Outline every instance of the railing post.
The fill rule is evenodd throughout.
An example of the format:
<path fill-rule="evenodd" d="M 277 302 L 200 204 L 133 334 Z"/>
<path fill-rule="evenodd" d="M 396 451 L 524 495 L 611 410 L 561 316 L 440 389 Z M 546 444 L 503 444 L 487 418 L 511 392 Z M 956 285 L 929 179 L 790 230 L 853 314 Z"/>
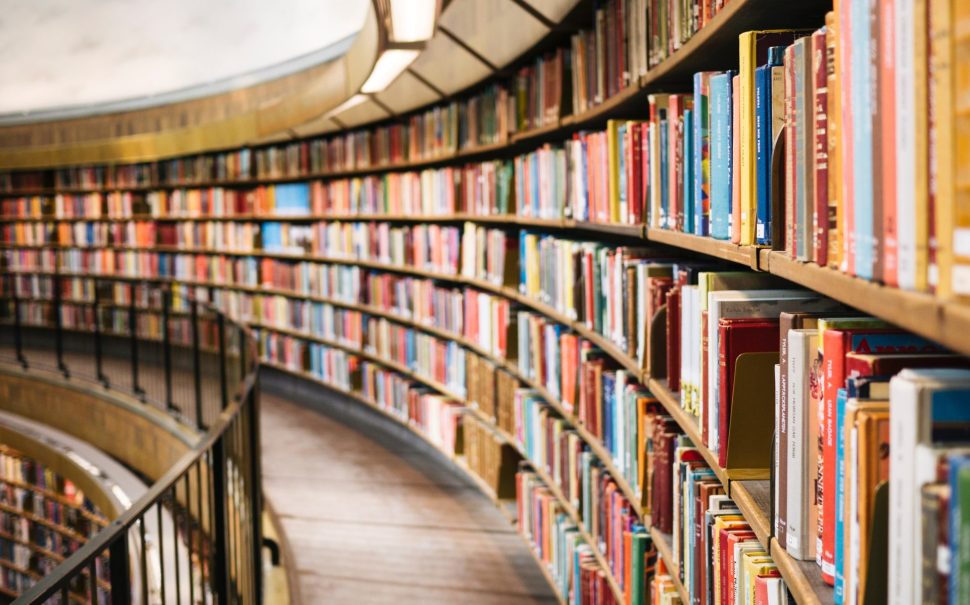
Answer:
<path fill-rule="evenodd" d="M 129 321 L 130 343 L 130 349 L 132 380 L 132 387 L 133 393 L 144 401 L 145 397 L 145 393 L 141 388 L 139 384 L 137 331 L 136 300 L 136 285 L 132 282 L 129 286 Z"/>
<path fill-rule="evenodd" d="M 58 369 L 62 372 L 65 378 L 69 378 L 70 374 L 63 357 L 63 332 L 62 317 L 61 313 L 62 309 L 62 298 L 59 265 L 59 250 L 55 249 L 55 266 L 53 288 L 54 318 L 55 322 L 55 341 L 56 361 Z"/>
<path fill-rule="evenodd" d="M 110 546 L 109 551 L 109 564 L 111 605 L 130 605 L 132 596 L 131 589 L 131 582 L 129 570 L 128 537 L 128 532 L 124 530 Z M 98 580 L 93 578 L 94 583 Z"/>
<path fill-rule="evenodd" d="M 228 406 L 229 396 L 228 396 L 226 348 L 225 347 L 226 343 L 225 338 L 225 316 L 221 313 L 217 313 L 217 328 L 219 363 L 221 398 L 221 410 L 225 410 Z"/>
<path fill-rule="evenodd" d="M 246 343 L 246 331 L 240 328 L 237 328 L 237 332 L 239 336 L 239 342 L 238 346 L 239 348 L 240 370 L 240 376 L 244 380 L 247 374 Z"/>
<path fill-rule="evenodd" d="M 94 279 L 93 308 L 94 332 L 95 364 L 96 378 L 106 389 L 110 387 L 109 382 L 103 371 L 103 363 L 102 336 L 100 326 L 100 298 L 98 282 Z"/>
<path fill-rule="evenodd" d="M 177 412 L 181 411 L 175 405 L 173 400 L 172 377 L 171 341 L 170 332 L 170 316 L 171 294 L 169 285 L 163 285 L 161 289 L 162 307 L 162 333 L 163 355 L 164 379 L 166 408 L 171 412 Z"/>
<path fill-rule="evenodd" d="M 213 513 L 213 566 L 211 575 L 212 589 L 217 597 L 219 605 L 228 605 L 230 592 L 228 566 L 229 557 L 227 535 L 227 502 L 225 441 L 227 431 L 214 442 L 211 450 L 213 461 L 212 467 Z"/>
<path fill-rule="evenodd" d="M 202 387 L 201 368 L 201 358 L 198 309 L 198 302 L 192 297 L 190 304 L 192 339 L 193 371 L 195 403 L 196 425 L 199 430 L 203 431 L 207 430 L 203 417 Z"/>
<path fill-rule="evenodd" d="M 11 297 L 13 305 L 14 337 L 14 341 L 16 356 L 17 360 L 25 370 L 29 368 L 23 349 L 23 342 L 22 327 L 20 315 L 20 303 L 17 290 L 16 276 L 11 274 L 10 279 L 12 284 L 11 293 Z"/>
<path fill-rule="evenodd" d="M 257 371 L 252 388 L 249 393 L 248 411 L 249 417 L 249 452 L 251 469 L 250 486 L 250 505 L 252 513 L 253 575 L 256 603 L 261 605 L 263 596 L 262 585 L 262 537 L 261 522 L 262 504 L 261 481 L 261 468 L 260 464 L 261 454 L 259 403 L 259 380 Z"/>

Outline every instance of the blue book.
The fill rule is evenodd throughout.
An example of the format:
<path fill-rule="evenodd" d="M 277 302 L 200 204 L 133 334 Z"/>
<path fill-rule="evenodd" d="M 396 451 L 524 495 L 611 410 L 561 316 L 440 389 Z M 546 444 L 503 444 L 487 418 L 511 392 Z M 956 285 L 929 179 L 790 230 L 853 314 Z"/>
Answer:
<path fill-rule="evenodd" d="M 711 124 L 710 213 L 710 236 L 724 241 L 730 239 L 730 221 L 732 209 L 732 130 L 733 110 L 732 99 L 733 93 L 732 86 L 733 70 L 712 76 L 710 83 Z"/>
<path fill-rule="evenodd" d="M 873 188 L 873 139 L 871 114 L 875 104 L 872 93 L 873 76 L 871 66 L 870 47 L 866 44 L 853 44 L 849 50 L 851 65 L 852 159 L 853 164 L 852 209 L 855 239 L 854 249 L 850 244 L 850 255 L 854 254 L 854 274 L 864 279 L 872 279 L 875 242 L 873 228 L 874 193 Z M 869 2 L 859 2 L 850 4 L 850 36 L 852 40 L 869 40 Z"/>
<path fill-rule="evenodd" d="M 783 65 L 784 47 L 774 46 L 769 49 L 767 63 L 755 69 L 755 129 L 757 218 L 756 223 L 756 243 L 760 245 L 770 245 L 772 226 L 771 181 L 771 163 L 773 147 L 772 124 L 772 68 Z"/>
<path fill-rule="evenodd" d="M 693 222 L 693 231 L 696 235 L 705 236 L 710 235 L 710 225 L 711 183 L 710 179 L 711 161 L 711 128 L 710 81 L 717 72 L 698 72 L 694 74 L 693 87 L 693 183 L 694 195 L 693 193 L 694 212 L 685 219 Z"/>
<path fill-rule="evenodd" d="M 848 398 L 846 389 L 837 389 L 835 418 L 836 422 L 836 511 L 835 534 L 835 565 L 834 602 L 838 604 L 844 603 L 844 557 L 845 519 L 844 511 L 845 505 L 845 476 L 846 466 L 844 452 L 844 441 L 841 437 L 844 433 L 844 427 L 845 409 Z"/>
<path fill-rule="evenodd" d="M 280 250 L 282 247 L 282 227 L 281 223 L 275 222 L 263 222 L 261 229 L 262 249 L 268 251 Z"/>
<path fill-rule="evenodd" d="M 306 183 L 293 183 L 289 184 L 282 184 L 274 186 L 275 214 L 285 216 L 306 215 L 310 213 L 310 196 L 309 185 Z"/>
<path fill-rule="evenodd" d="M 966 535 L 967 529 L 964 524 L 962 511 L 970 504 L 970 494 L 968 488 L 970 484 L 970 456 L 956 456 L 949 459 L 949 483 L 950 487 L 949 534 L 950 554 L 949 603 L 967 603 L 970 598 L 970 583 L 967 578 L 970 573 L 970 547 Z"/>
<path fill-rule="evenodd" d="M 683 171 L 683 202 L 682 209 L 683 213 L 682 222 L 682 228 L 684 233 L 693 233 L 694 197 L 693 183 L 694 179 L 694 165 L 692 159 L 694 157 L 693 138 L 690 126 L 693 122 L 694 109 L 684 109 L 683 146 L 683 156 L 684 160 Z"/>
<path fill-rule="evenodd" d="M 604 408 L 602 417 L 607 420 L 602 428 L 603 430 L 603 442 L 604 446 L 607 450 L 612 452 L 613 432 L 614 427 L 612 422 L 613 416 L 612 411 L 614 407 L 613 396 L 615 383 L 614 382 L 615 375 L 603 372 L 602 377 L 602 400 Z"/>

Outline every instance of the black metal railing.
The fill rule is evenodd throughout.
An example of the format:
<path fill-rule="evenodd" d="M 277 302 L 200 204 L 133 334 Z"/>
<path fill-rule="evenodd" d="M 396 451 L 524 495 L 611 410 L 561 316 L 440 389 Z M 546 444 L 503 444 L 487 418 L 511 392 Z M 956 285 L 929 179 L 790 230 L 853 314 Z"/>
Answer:
<path fill-rule="evenodd" d="M 71 277 L 10 272 L 0 275 L 0 358 L 31 371 L 55 372 L 72 382 L 87 382 L 95 388 L 123 393 L 197 428 L 201 435 L 197 444 L 119 517 L 18 598 L 16 604 L 66 603 L 128 604 L 257 604 L 261 602 L 261 509 L 257 348 L 250 331 L 178 286 L 102 277 Z"/>

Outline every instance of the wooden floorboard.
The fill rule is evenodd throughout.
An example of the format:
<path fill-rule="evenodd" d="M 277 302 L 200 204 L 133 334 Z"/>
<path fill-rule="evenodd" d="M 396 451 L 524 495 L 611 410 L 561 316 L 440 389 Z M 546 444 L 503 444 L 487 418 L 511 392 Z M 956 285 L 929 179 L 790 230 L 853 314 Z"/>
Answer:
<path fill-rule="evenodd" d="M 341 411 L 360 404 L 333 402 L 334 395 L 312 400 L 273 393 L 272 381 L 265 380 L 261 406 L 264 490 L 278 514 L 295 558 L 303 603 L 368 604 L 439 603 L 504 604 L 555 603 L 554 595 L 524 542 L 492 502 L 459 473 L 427 447 L 396 432 L 390 422 Z"/>

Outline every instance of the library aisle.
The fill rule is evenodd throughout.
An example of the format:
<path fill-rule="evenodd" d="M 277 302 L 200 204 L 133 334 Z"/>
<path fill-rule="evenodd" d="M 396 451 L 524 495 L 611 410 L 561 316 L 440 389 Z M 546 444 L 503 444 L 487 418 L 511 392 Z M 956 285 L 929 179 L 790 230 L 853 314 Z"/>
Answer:
<path fill-rule="evenodd" d="M 458 603 L 473 604 L 497 604 L 556 603 L 555 597 L 521 537 L 492 502 L 435 451 L 354 402 L 316 390 L 300 394 L 292 384 L 275 385 L 271 375 L 263 379 L 261 406 L 264 493 L 279 517 L 294 558 L 300 601 L 304 604 Z"/>

